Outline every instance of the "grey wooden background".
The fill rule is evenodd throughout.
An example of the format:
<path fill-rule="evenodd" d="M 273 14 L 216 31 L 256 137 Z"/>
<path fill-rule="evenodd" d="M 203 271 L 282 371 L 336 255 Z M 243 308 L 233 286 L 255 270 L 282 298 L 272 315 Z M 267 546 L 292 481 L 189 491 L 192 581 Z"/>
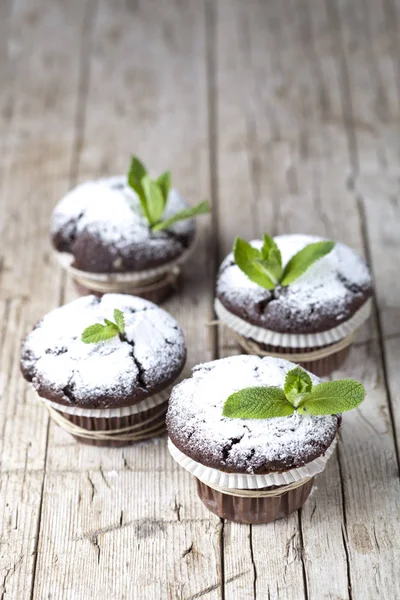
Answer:
<path fill-rule="evenodd" d="M 400 426 L 400 237 L 399 233 L 400 84 L 399 1 L 388 0 L 0 0 L 0 213 L 1 225 L 0 448 L 1 472 L 0 599 L 50 599 L 233 599 L 356 600 L 400 598 L 398 445 Z M 193 364 L 237 352 L 229 336 L 211 327 L 214 273 L 238 232 L 248 239 L 265 231 L 318 233 L 339 239 L 363 252 L 372 266 L 376 287 L 376 307 L 371 324 L 362 331 L 344 369 L 336 375 L 360 377 L 370 392 L 362 408 L 345 417 L 339 448 L 303 509 L 289 518 L 267 526 L 246 526 L 224 522 L 207 512 L 198 500 L 192 478 L 170 460 L 164 438 L 124 449 L 103 449 L 81 446 L 49 422 L 47 415 L 19 374 L 20 339 L 43 313 L 75 297 L 74 289 L 54 263 L 48 239 L 49 214 L 60 197 L 78 181 L 97 176 L 125 172 L 133 151 L 159 171 L 171 166 L 176 184 L 192 203 L 209 196 L 213 202 L 213 219 L 201 219 L 202 242 L 185 271 L 185 282 L 179 294 L 165 305 L 184 326 L 189 348 L 187 374 Z"/>

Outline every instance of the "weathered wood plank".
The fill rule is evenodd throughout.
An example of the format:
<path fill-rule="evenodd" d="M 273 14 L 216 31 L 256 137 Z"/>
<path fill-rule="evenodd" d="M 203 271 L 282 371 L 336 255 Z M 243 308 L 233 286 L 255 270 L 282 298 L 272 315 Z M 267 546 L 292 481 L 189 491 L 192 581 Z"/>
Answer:
<path fill-rule="evenodd" d="M 400 215 L 398 202 L 399 106 L 400 97 L 398 84 L 399 64 L 397 49 L 399 30 L 396 9 L 393 5 L 369 2 L 361 12 L 358 6 L 350 15 L 345 5 L 339 4 L 344 43 L 344 58 L 350 74 L 349 91 L 353 113 L 351 133 L 354 137 L 357 169 L 354 184 L 355 191 L 365 223 L 365 235 L 375 277 L 381 347 L 380 353 L 386 367 L 381 376 L 390 394 L 391 404 L 385 408 L 381 428 L 371 416 L 365 420 L 365 428 L 369 427 L 369 435 L 373 439 L 380 435 L 380 451 L 375 459 L 381 466 L 375 474 L 371 495 L 381 483 L 382 473 L 386 466 L 385 479 L 390 481 L 393 494 L 398 480 L 398 455 L 396 460 L 393 447 L 384 445 L 385 433 L 397 431 L 397 450 L 398 454 L 400 417 L 396 401 L 396 372 L 393 367 L 398 357 L 397 337 L 399 333 L 400 321 L 398 306 L 397 281 L 399 247 L 396 226 Z M 395 508 L 390 508 L 367 494 L 365 498 L 366 512 L 375 501 L 378 507 L 374 522 L 363 523 L 353 533 L 353 544 L 362 555 L 361 570 L 374 550 L 387 565 L 398 561 L 399 548 L 392 544 L 390 530 L 398 514 L 397 500 L 394 496 Z M 382 587 L 388 587 L 392 576 L 397 593 L 398 580 L 388 567 L 377 569 L 369 587 L 365 582 L 364 594 L 381 593 Z M 357 53 L 349 42 L 356 21 L 359 25 L 357 32 Z M 359 121 L 367 112 L 371 129 L 366 132 L 358 126 Z M 384 517 L 385 508 L 390 517 Z M 384 521 L 385 525 L 380 528 L 379 523 Z M 362 77 L 367 83 L 363 88 Z M 389 502 L 386 495 L 384 501 Z"/>
<path fill-rule="evenodd" d="M 29 460 L 33 461 L 32 468 L 43 467 L 43 442 L 46 429 L 42 409 L 31 401 L 25 410 L 23 399 L 27 386 L 22 385 L 18 371 L 19 339 L 42 314 L 58 303 L 60 275 L 54 266 L 48 241 L 49 214 L 55 198 L 68 188 L 68 171 L 73 147 L 75 108 L 78 81 L 79 55 L 66 49 L 74 44 L 75 35 L 79 35 L 83 11 L 80 3 L 71 6 L 68 13 L 59 6 L 45 11 L 45 1 L 27 6 L 22 2 L 14 2 L 14 8 L 10 44 L 14 49 L 13 66 L 15 73 L 12 85 L 14 89 L 13 119 L 7 144 L 7 153 L 0 197 L 2 253 L 2 293 L 10 314 L 6 315 L 4 324 L 9 333 L 3 337 L 4 354 L 13 358 L 13 365 L 10 394 L 6 389 L 2 409 L 8 411 L 2 460 L 4 469 L 24 468 L 26 450 L 30 445 Z M 29 424 L 35 421 L 39 426 L 30 440 L 26 434 L 21 436 L 21 444 L 13 444 L 16 431 L 29 431 Z M 37 46 L 36 53 L 30 51 Z"/>
<path fill-rule="evenodd" d="M 19 373 L 20 339 L 42 314 L 58 304 L 60 276 L 51 259 L 48 238 L 49 213 L 54 199 L 68 189 L 68 172 L 73 150 L 75 112 L 79 69 L 79 53 L 75 43 L 80 33 L 84 5 L 79 2 L 69 3 L 68 10 L 59 4 L 50 5 L 44 0 L 30 2 L 17 0 L 1 4 L 2 27 L 7 26 L 7 36 L 2 39 L 0 100 L 1 112 L 0 125 L 2 154 L 0 196 L 1 228 L 1 248 L 2 334 L 0 344 L 2 389 L 0 408 L 1 429 L 0 450 L 2 475 L 0 501 L 3 524 L 0 557 L 0 590 L 2 598 L 30 598 L 35 571 L 47 437 L 47 417 Z"/>
<path fill-rule="evenodd" d="M 196 495 L 194 481 L 169 458 L 165 438 L 122 449 L 105 449 L 80 445 L 53 425 L 50 434 L 47 474 L 43 502 L 43 518 L 34 598 L 41 598 L 50 593 L 85 597 L 89 591 L 99 597 L 172 598 L 221 598 L 220 536 L 221 522 L 202 506 Z M 124 3 L 103 0 L 99 4 L 94 26 L 88 69 L 87 97 L 77 170 L 78 180 L 127 171 L 131 153 L 136 153 L 157 172 L 171 167 L 175 183 L 192 203 L 209 196 L 207 87 L 206 76 L 205 13 L 203 3 L 157 2 Z M 210 330 L 206 325 L 212 316 L 213 263 L 210 259 L 210 222 L 206 218 L 199 221 L 201 236 L 197 250 L 186 267 L 183 285 L 175 297 L 164 305 L 178 318 L 185 331 L 189 351 L 186 375 L 194 364 L 211 359 L 214 352 Z M 66 302 L 76 296 L 73 287 L 68 282 L 64 292 Z M 49 579 L 53 570 L 54 552 L 57 552 L 56 581 Z M 95 546 L 85 533 L 98 530 Z M 58 515 L 64 515 L 65 528 L 57 529 Z M 121 577 L 114 577 L 116 565 L 124 564 Z M 88 477 L 93 481 L 96 490 L 91 504 L 91 488 Z"/>
<path fill-rule="evenodd" d="M 387 421 L 388 401 L 382 376 L 382 365 L 377 344 L 373 341 L 370 345 L 360 346 L 353 350 L 350 359 L 338 375 L 358 377 L 365 383 L 369 393 L 366 403 L 360 410 L 345 416 L 341 437 L 344 443 L 339 445 L 339 463 L 343 494 L 343 522 L 345 534 L 345 548 L 347 556 L 349 582 L 352 598 L 374 597 L 378 589 L 390 595 L 392 573 L 385 566 L 387 561 L 392 562 L 394 556 L 398 555 L 399 548 L 387 544 L 391 529 L 398 520 L 398 482 L 391 476 L 397 469 L 394 443 L 391 426 Z M 365 244 L 362 219 L 357 223 L 357 212 L 358 200 L 352 192 L 351 185 L 346 185 L 345 177 L 335 170 L 332 179 L 322 179 L 322 196 L 325 200 L 326 215 L 330 223 L 337 223 L 340 238 L 357 247 L 361 243 Z M 342 137 L 348 136 L 349 170 L 354 167 L 353 146 L 354 139 L 350 132 L 354 122 L 346 112 L 351 104 L 346 85 L 346 69 L 340 54 L 340 29 L 332 28 L 332 18 L 329 24 L 336 40 L 335 53 L 343 107 L 343 122 Z M 384 513 L 393 515 L 387 526 L 388 536 L 382 544 L 388 551 L 380 550 L 381 544 L 368 545 L 364 552 L 364 561 L 360 560 L 360 542 L 353 533 L 358 530 L 361 521 L 368 521 L 367 537 L 380 530 L 381 516 Z M 336 186 L 332 185 L 336 177 L 344 187 L 341 199 L 328 201 Z M 375 489 L 373 483 L 378 477 L 385 492 L 384 509 L 379 494 L 370 493 Z M 379 435 L 368 436 L 361 424 L 364 420 L 374 423 Z M 346 203 L 351 209 L 354 218 L 344 218 L 341 209 Z M 316 571 L 308 569 L 308 579 L 315 586 L 318 580 Z M 379 563 L 380 578 L 369 570 Z M 322 15 L 320 11 L 314 9 L 311 13 L 314 20 Z M 364 158 L 363 149 L 358 148 L 359 164 Z M 322 589 L 318 589 L 315 598 L 323 597 Z M 304 534 L 306 557 L 307 553 L 307 535 Z M 361 520 L 361 506 L 366 507 Z M 358 457 L 363 469 L 357 468 Z M 358 245 L 354 235 L 358 231 Z M 347 58 L 350 64 L 352 57 L 350 53 Z M 310 597 L 313 590 L 309 585 Z M 336 143 L 331 150 L 336 151 Z M 324 56 L 318 51 L 318 57 Z M 352 485 L 355 478 L 357 483 Z"/>
<path fill-rule="evenodd" d="M 397 566 L 400 553 L 400 543 L 396 533 L 400 516 L 400 485 L 395 450 L 393 442 L 392 425 L 388 409 L 385 389 L 381 382 L 383 378 L 379 349 L 375 343 L 359 347 L 357 355 L 353 353 L 345 371 L 339 375 L 346 376 L 350 373 L 363 381 L 368 391 L 368 396 L 361 410 L 349 414 L 342 427 L 343 446 L 340 446 L 340 462 L 343 476 L 342 481 L 344 493 L 347 537 L 352 578 L 351 582 L 353 598 L 375 597 L 380 594 L 397 597 L 400 592 L 400 585 Z"/>
<path fill-rule="evenodd" d="M 36 574 L 33 597 L 83 597 L 89 590 L 99 598 L 264 598 L 357 599 L 400 596 L 397 568 L 400 552 L 396 526 L 400 517 L 399 486 L 393 432 L 385 385 L 391 392 L 394 423 L 400 432 L 400 414 L 397 404 L 400 315 L 398 307 L 398 205 L 399 109 L 398 7 L 390 2 L 247 2 L 207 2 L 210 47 L 206 47 L 204 2 L 101 2 L 96 16 L 96 0 L 63 6 L 42 0 L 1 3 L 0 26 L 11 23 L 8 40 L 0 38 L 0 142 L 3 158 L 0 167 L 2 330 L 0 353 L 2 402 L 0 515 L 4 524 L 0 547 L 0 591 L 5 598 L 30 598 L 32 577 Z M 194 482 L 167 455 L 164 439 L 125 449 L 101 449 L 82 446 L 51 426 L 43 500 L 41 504 L 48 418 L 18 374 L 19 339 L 41 314 L 76 293 L 51 262 L 47 234 L 50 209 L 74 180 L 125 171 L 128 154 L 135 151 L 158 170 L 172 165 L 176 182 L 192 202 L 210 194 L 210 132 L 217 144 L 212 174 L 218 197 L 219 259 L 230 249 L 235 233 L 251 238 L 263 232 L 302 231 L 330 235 L 364 252 L 366 241 L 377 284 L 380 332 L 367 328 L 339 376 L 358 376 L 370 390 L 362 409 L 345 416 L 339 448 L 300 514 L 269 526 L 249 527 L 221 522 L 206 511 L 195 495 Z M 214 357 L 213 335 L 205 325 L 211 314 L 213 260 L 210 224 L 203 220 L 201 245 L 186 269 L 184 288 L 166 305 L 185 327 L 189 349 L 188 366 Z M 229 337 L 221 331 L 219 353 L 225 355 L 238 351 Z M 379 336 L 384 339 L 386 372 L 382 370 Z M 214 87 L 207 92 L 206 58 Z M 8 71 L 3 70 L 5 48 L 8 52 Z"/>
<path fill-rule="evenodd" d="M 286 4 L 253 2 L 246 6 L 247 17 L 229 3 L 224 4 L 224 20 L 235 33 L 248 29 L 246 55 L 240 61 L 230 52 L 228 58 L 230 82 L 241 81 L 241 90 L 249 91 L 250 99 L 232 84 L 229 90 L 222 87 L 220 109 L 225 115 L 224 102 L 236 106 L 232 98 L 242 103 L 240 122 L 243 138 L 233 146 L 227 125 L 220 130 L 220 153 L 224 155 L 233 148 L 243 148 L 245 141 L 243 121 L 256 118 L 255 135 L 258 139 L 252 161 L 259 166 L 253 173 L 258 188 L 266 191 L 260 195 L 260 204 L 272 206 L 278 201 L 279 207 L 274 214 L 275 222 L 260 217 L 260 208 L 256 214 L 256 228 L 245 210 L 227 213 L 228 202 L 225 198 L 224 161 L 220 161 L 220 223 L 228 248 L 237 230 L 250 238 L 264 229 L 275 232 L 300 231 L 319 233 L 339 239 L 364 252 L 363 224 L 359 216 L 357 199 L 353 192 L 351 176 L 354 169 L 352 151 L 354 140 L 349 134 L 350 123 L 342 58 L 338 41 L 339 31 L 332 27 L 331 12 L 321 3 Z M 363 514 L 369 525 L 368 534 L 380 525 L 381 503 L 377 494 L 371 497 L 370 489 L 378 470 L 385 492 L 386 511 L 393 515 L 389 528 L 393 527 L 397 517 L 397 482 L 389 475 L 396 467 L 392 432 L 381 412 L 388 408 L 385 387 L 380 381 L 381 365 L 378 352 L 365 356 L 365 346 L 356 347 L 342 373 L 369 381 L 359 365 L 367 363 L 374 381 L 372 394 L 363 409 L 345 420 L 340 448 L 342 460 L 332 459 L 330 467 L 319 480 L 313 496 L 301 512 L 302 546 L 308 598 L 350 597 L 349 584 L 353 598 L 374 597 L 376 576 L 368 573 L 367 565 L 379 564 L 383 575 L 378 584 L 389 593 L 391 573 L 385 574 L 385 560 L 393 560 L 399 548 L 393 548 L 385 555 L 372 545 L 363 561 L 359 561 L 357 541 L 352 535 L 359 523 L 354 507 L 365 497 L 369 498 L 368 511 Z M 369 441 L 358 424 L 370 411 L 382 436 Z M 238 175 L 230 176 L 229 187 L 234 188 L 235 177 L 240 183 L 241 194 L 252 198 L 253 189 L 241 181 L 244 171 L 243 165 Z M 351 485 L 357 470 L 354 455 L 363 455 L 363 477 L 357 477 L 357 486 Z M 260 547 L 253 545 L 255 556 L 262 554 L 264 569 L 270 558 L 266 553 L 265 536 Z M 261 598 L 271 592 L 269 582 L 257 580 L 257 590 Z M 322 569 L 335 584 L 328 588 L 326 579 L 318 576 Z M 381 445 L 388 447 L 382 463 L 378 456 Z M 262 117 L 266 105 L 269 109 L 269 125 Z M 332 502 L 331 490 L 336 488 L 336 503 Z M 298 588 L 292 587 L 293 598 L 301 593 Z M 318 523 L 318 546 L 316 542 L 315 518 Z M 332 554 L 321 552 L 321 548 L 332 548 Z M 358 422 L 356 431 L 350 424 Z M 378 396 L 381 409 L 375 405 Z"/>
<path fill-rule="evenodd" d="M 185 496 L 183 505 L 180 490 L 192 484 L 187 474 L 170 465 L 161 471 L 154 470 L 146 457 L 144 470 L 69 472 L 52 473 L 47 477 L 42 520 L 43 524 L 40 551 L 45 560 L 40 560 L 35 589 L 35 597 L 86 597 L 88 592 L 102 598 L 135 598 L 146 600 L 150 598 L 189 598 L 197 594 L 212 598 L 218 598 L 219 576 L 215 563 L 219 553 L 219 521 L 210 519 L 207 510 L 199 504 L 198 499 Z"/>
<path fill-rule="evenodd" d="M 29 598 L 34 570 L 37 534 L 37 530 L 40 514 L 43 475 L 40 471 L 22 472 L 18 471 L 10 473 L 3 473 L 0 482 L 0 517 L 2 525 L 0 537 L 0 597 L 18 600 Z"/>
<path fill-rule="evenodd" d="M 383 336 L 400 334 L 400 314 L 398 304 L 398 286 L 396 274 L 399 267 L 399 246 L 396 225 L 398 221 L 398 187 L 400 144 L 399 128 L 400 108 L 400 97 L 398 85 L 400 66 L 396 45 L 400 33 L 397 18 L 388 19 L 385 9 L 388 3 L 372 2 L 351 4 L 339 2 L 339 15 L 343 40 L 343 58 L 348 72 L 349 84 L 350 135 L 354 138 L 355 152 L 355 170 L 353 178 L 353 189 L 361 208 L 365 211 L 366 225 L 372 264 L 376 281 L 376 294 L 379 310 Z"/>

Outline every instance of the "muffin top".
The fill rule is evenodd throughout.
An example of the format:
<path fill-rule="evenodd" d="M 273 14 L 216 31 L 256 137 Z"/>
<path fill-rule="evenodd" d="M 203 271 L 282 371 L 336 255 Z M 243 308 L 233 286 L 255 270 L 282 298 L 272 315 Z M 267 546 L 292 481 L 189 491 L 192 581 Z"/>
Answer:
<path fill-rule="evenodd" d="M 170 438 L 174 445 L 186 455 L 205 466 L 232 473 L 253 474 L 263 474 L 285 471 L 302 466 L 324 454 L 334 439 L 341 421 L 341 415 L 315 416 L 303 416 L 296 413 L 290 416 L 266 419 L 251 419 L 229 418 L 222 415 L 224 403 L 231 394 L 246 387 L 273 386 L 283 388 L 286 373 L 296 366 L 289 361 L 268 357 L 264 358 L 243 355 L 226 358 L 199 365 L 193 369 L 193 375 L 172 389 L 167 416 L 167 425 Z M 314 385 L 321 381 L 310 373 Z"/>
<path fill-rule="evenodd" d="M 119 294 L 106 294 L 101 299 L 91 295 L 80 298 L 47 314 L 26 338 L 22 346 L 21 369 L 25 378 L 32 383 L 40 396 L 63 405 L 84 408 L 110 408 L 132 405 L 162 390 L 175 380 L 184 366 L 186 354 L 183 332 L 174 318 L 168 313 L 152 303 L 137 297 Z M 82 332 L 90 325 L 101 322 L 106 318 L 112 320 L 115 307 L 124 313 L 125 331 L 121 337 L 117 336 L 102 342 L 87 344 L 81 340 Z"/>
<path fill-rule="evenodd" d="M 72 264 L 75 268 L 94 273 L 133 272 L 155 267 L 176 259 L 188 248 L 194 239 L 195 223 L 193 219 L 177 222 L 167 230 L 152 232 L 143 214 L 138 196 L 128 184 L 125 175 L 94 181 L 88 181 L 71 190 L 58 204 L 53 211 L 51 225 L 51 232 L 53 244 L 57 251 L 71 253 L 74 259 Z M 170 189 L 164 215 L 166 219 L 182 209 L 187 208 L 187 204 L 176 190 Z"/>
<path fill-rule="evenodd" d="M 217 281 L 216 296 L 227 310 L 253 325 L 281 333 L 311 334 L 329 330 L 348 320 L 367 300 L 372 294 L 372 282 L 368 268 L 360 256 L 352 249 L 341 243 L 336 243 L 332 251 L 312 265 L 307 271 L 286 287 L 279 287 L 271 291 L 251 281 L 236 264 L 232 253 L 227 256 L 220 267 Z M 287 264 L 291 257 L 310 243 L 321 241 L 323 238 L 298 234 L 277 236 L 273 238 L 281 251 L 283 267 Z M 260 250 L 262 244 L 262 240 L 255 240 L 249 243 Z"/>

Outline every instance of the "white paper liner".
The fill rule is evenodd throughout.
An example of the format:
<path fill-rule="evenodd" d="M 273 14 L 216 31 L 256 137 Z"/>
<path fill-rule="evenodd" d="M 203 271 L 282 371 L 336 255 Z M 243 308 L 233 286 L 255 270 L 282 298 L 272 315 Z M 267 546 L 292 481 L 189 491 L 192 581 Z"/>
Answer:
<path fill-rule="evenodd" d="M 55 252 L 56 259 L 60 266 L 69 272 L 74 279 L 90 280 L 94 282 L 117 283 L 125 284 L 128 283 L 145 283 L 150 282 L 173 270 L 173 268 L 182 264 L 187 260 L 195 248 L 197 241 L 196 235 L 189 248 L 186 249 L 180 256 L 173 260 L 156 267 L 134 272 L 94 273 L 75 268 L 72 265 L 74 258 L 72 254 L 65 252 Z"/>
<path fill-rule="evenodd" d="M 302 467 L 293 469 L 280 473 L 273 473 L 261 475 L 226 473 L 213 468 L 204 466 L 190 458 L 178 449 L 168 437 L 168 448 L 171 455 L 177 463 L 205 484 L 213 484 L 232 489 L 258 489 L 266 487 L 285 485 L 307 478 L 313 477 L 324 470 L 327 462 L 335 448 L 337 441 L 336 437 L 325 453 L 325 455 L 321 456 Z"/>
<path fill-rule="evenodd" d="M 123 417 L 142 412 L 153 408 L 165 402 L 169 399 L 170 393 L 173 386 L 169 386 L 168 388 L 159 393 L 146 398 L 138 403 L 131 406 L 127 406 L 118 408 L 96 409 L 83 408 L 67 406 L 49 400 L 41 397 L 41 401 L 48 405 L 59 412 L 65 413 L 78 416 L 98 418 L 104 418 Z"/>
<path fill-rule="evenodd" d="M 368 299 L 365 303 L 350 319 L 338 326 L 323 332 L 312 334 L 295 334 L 281 333 L 259 327 L 249 323 L 227 310 L 220 301 L 219 299 L 215 299 L 214 308 L 219 320 L 226 325 L 244 337 L 253 339 L 258 342 L 279 347 L 292 348 L 303 348 L 318 347 L 332 344 L 348 336 L 353 333 L 367 320 L 371 313 L 372 304 L 372 300 Z"/>

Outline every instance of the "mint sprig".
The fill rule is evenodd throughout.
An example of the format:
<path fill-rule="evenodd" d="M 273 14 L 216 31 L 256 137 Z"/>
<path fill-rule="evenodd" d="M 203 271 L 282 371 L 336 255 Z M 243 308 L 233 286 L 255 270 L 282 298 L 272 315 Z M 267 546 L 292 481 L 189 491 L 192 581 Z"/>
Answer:
<path fill-rule="evenodd" d="M 262 248 L 259 250 L 239 237 L 235 239 L 233 250 L 235 262 L 238 266 L 247 276 L 252 281 L 269 290 L 274 290 L 278 285 L 284 287 L 289 285 L 307 270 L 318 260 L 330 252 L 336 243 L 327 240 L 314 243 L 308 245 L 293 256 L 283 269 L 280 250 L 272 237 L 264 234 Z"/>
<path fill-rule="evenodd" d="M 87 343 L 96 343 L 110 339 L 118 335 L 122 336 L 125 331 L 125 321 L 123 312 L 118 309 L 114 309 L 114 317 L 115 323 L 105 318 L 104 321 L 105 324 L 96 323 L 87 327 L 83 332 L 81 338 L 82 342 Z"/>
<path fill-rule="evenodd" d="M 159 231 L 170 227 L 179 221 L 188 219 L 200 214 L 204 214 L 210 212 L 210 205 L 208 201 L 204 201 L 193 207 L 181 210 L 167 219 L 163 220 L 165 210 L 171 185 L 171 175 L 169 171 L 161 174 L 158 178 L 154 180 L 150 178 L 144 165 L 137 157 L 133 156 L 131 160 L 131 164 L 128 179 L 129 186 L 135 191 L 139 198 L 143 213 L 148 222 L 150 227 L 153 232 Z"/>
<path fill-rule="evenodd" d="M 230 395 L 223 405 L 223 416 L 231 418 L 252 419 L 263 419 L 289 416 L 296 412 L 302 415 L 327 415 L 341 413 L 355 408 L 364 400 L 366 392 L 362 384 L 352 379 L 346 379 L 322 383 L 313 386 L 309 374 L 298 366 L 287 373 L 283 389 L 276 387 L 253 387 L 245 388 Z"/>

